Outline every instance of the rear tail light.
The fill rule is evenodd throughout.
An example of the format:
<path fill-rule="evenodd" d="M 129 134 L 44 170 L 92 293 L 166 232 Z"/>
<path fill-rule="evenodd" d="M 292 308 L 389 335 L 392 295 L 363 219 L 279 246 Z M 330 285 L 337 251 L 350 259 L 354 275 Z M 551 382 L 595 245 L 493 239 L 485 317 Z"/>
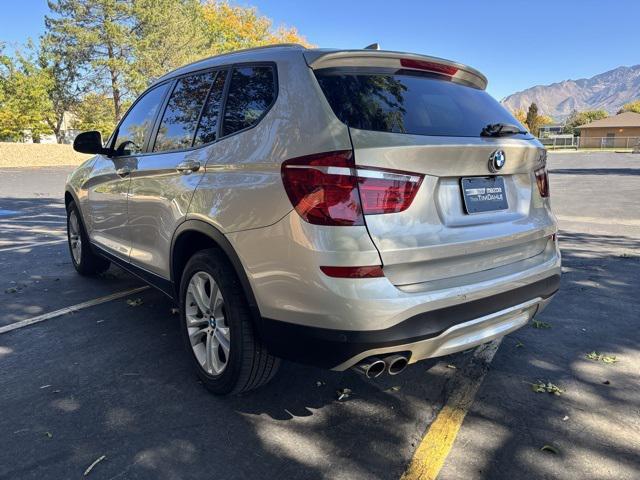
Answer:
<path fill-rule="evenodd" d="M 406 210 L 412 203 L 423 179 L 421 175 L 403 173 L 394 171 L 363 168 L 358 168 L 357 173 L 362 206 L 364 214 L 375 214 L 396 213 Z"/>
<path fill-rule="evenodd" d="M 293 206 L 303 219 L 310 223 L 318 225 L 332 225 L 339 226 L 364 225 L 363 215 L 357 188 L 357 179 L 353 174 L 354 168 L 352 151 L 337 151 L 321 154 L 311 155 L 288 160 L 282 164 L 282 176 L 285 189 Z"/>
<path fill-rule="evenodd" d="M 282 175 L 284 186 L 291 203 L 304 220 L 311 224 L 341 226 L 364 225 L 364 215 L 394 213 L 406 210 L 411 204 L 418 190 L 423 177 L 420 175 L 390 170 L 361 167 L 356 168 L 352 151 L 337 151 L 289 159 L 282 164 Z"/>
<path fill-rule="evenodd" d="M 375 266 L 362 266 L 356 267 L 346 266 L 321 266 L 320 268 L 323 273 L 330 277 L 339 278 L 377 278 L 385 276 L 381 266 L 377 265 Z"/>
<path fill-rule="evenodd" d="M 548 173 L 546 167 L 542 167 L 535 171 L 536 182 L 538 187 L 539 192 L 542 198 L 546 198 L 550 196 Z"/>

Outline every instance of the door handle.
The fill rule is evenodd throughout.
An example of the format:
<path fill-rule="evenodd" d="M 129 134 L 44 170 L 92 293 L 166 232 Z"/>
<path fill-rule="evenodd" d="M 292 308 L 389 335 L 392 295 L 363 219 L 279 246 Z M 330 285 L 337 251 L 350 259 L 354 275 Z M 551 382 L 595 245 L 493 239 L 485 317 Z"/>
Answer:
<path fill-rule="evenodd" d="M 131 171 L 130 167 L 125 166 L 120 168 L 119 167 L 116 171 L 116 174 L 121 177 L 124 177 L 130 174 L 131 172 Z"/>
<path fill-rule="evenodd" d="M 185 161 L 177 165 L 176 170 L 181 173 L 185 175 L 191 174 L 191 173 L 199 170 L 201 165 L 200 162 L 196 161 Z"/>

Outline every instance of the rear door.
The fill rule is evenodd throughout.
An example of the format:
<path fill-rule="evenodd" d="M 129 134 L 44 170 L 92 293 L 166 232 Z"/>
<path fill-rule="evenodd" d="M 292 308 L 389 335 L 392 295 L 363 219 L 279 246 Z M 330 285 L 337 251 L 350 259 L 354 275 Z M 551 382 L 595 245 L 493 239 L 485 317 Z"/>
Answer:
<path fill-rule="evenodd" d="M 548 204 L 538 193 L 534 171 L 541 166 L 543 151 L 537 141 L 526 133 L 499 137 L 482 137 L 481 132 L 488 123 L 520 124 L 478 85 L 452 77 L 455 68 L 437 70 L 438 64 L 426 62 L 429 71 L 407 68 L 397 60 L 397 68 L 390 65 L 368 67 L 361 57 L 353 67 L 343 57 L 338 67 L 329 65 L 314 71 L 327 100 L 338 117 L 349 126 L 357 167 L 371 167 L 422 175 L 421 185 L 410 206 L 402 212 L 383 214 L 365 214 L 366 225 L 383 261 L 385 274 L 394 284 L 419 289 L 434 289 L 464 283 L 462 277 L 508 265 L 516 265 L 543 253 L 555 228 Z"/>

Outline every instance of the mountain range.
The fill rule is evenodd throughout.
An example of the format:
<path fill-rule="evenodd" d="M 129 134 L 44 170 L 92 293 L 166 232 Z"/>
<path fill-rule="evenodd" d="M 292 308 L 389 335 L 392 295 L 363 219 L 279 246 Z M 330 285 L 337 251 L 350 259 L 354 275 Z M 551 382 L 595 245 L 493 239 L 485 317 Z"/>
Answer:
<path fill-rule="evenodd" d="M 591 110 L 602 109 L 614 115 L 626 103 L 640 99 L 640 65 L 630 66 L 622 66 L 586 79 L 572 80 L 566 80 L 548 85 L 538 85 L 508 96 L 501 101 L 506 106 L 512 110 L 522 109 L 526 111 L 532 102 L 536 103 L 540 113 L 551 116 L 559 122 L 570 115 L 573 110 Z"/>

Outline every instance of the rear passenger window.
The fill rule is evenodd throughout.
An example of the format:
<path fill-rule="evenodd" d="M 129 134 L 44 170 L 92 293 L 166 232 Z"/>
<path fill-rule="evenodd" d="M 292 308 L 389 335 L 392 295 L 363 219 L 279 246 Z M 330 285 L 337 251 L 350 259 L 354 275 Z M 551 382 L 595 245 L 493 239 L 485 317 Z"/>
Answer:
<path fill-rule="evenodd" d="M 195 140 L 194 145 L 201 145 L 212 142 L 216 140 L 219 120 L 219 111 L 224 87 L 227 76 L 227 71 L 223 70 L 218 72 L 206 103 L 202 113 Z"/>
<path fill-rule="evenodd" d="M 166 107 L 157 135 L 153 150 L 154 152 L 184 149 L 191 147 L 201 110 L 215 76 L 216 72 L 207 72 L 200 74 L 187 76 L 180 79 L 177 83 Z"/>
<path fill-rule="evenodd" d="M 269 108 L 275 99 L 275 81 L 273 68 L 269 66 L 242 66 L 244 67 L 234 67 L 224 112 L 223 135 L 227 135 L 255 125 Z"/>

